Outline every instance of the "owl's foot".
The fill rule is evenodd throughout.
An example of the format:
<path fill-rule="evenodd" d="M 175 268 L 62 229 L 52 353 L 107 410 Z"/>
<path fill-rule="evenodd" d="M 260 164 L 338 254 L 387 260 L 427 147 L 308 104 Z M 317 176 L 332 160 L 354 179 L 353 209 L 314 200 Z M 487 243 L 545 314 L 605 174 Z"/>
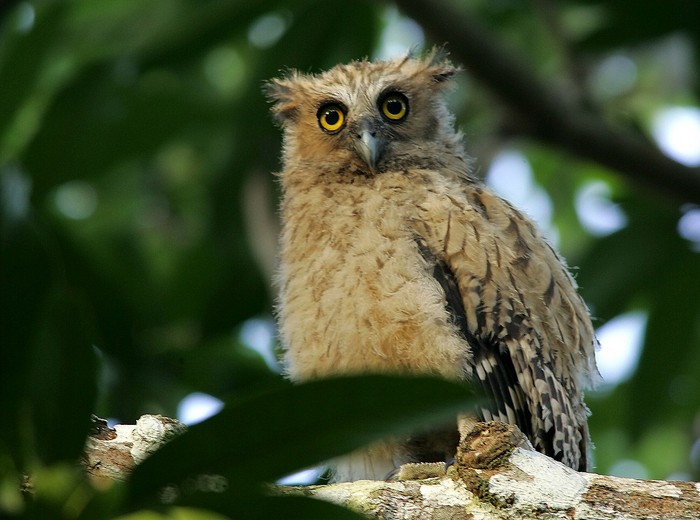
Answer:
<path fill-rule="evenodd" d="M 519 447 L 534 451 L 533 447 L 525 435 L 515 426 L 496 421 L 478 422 L 466 436 L 462 437 L 458 451 L 458 466 L 466 468 L 491 469 L 503 465 L 514 449 Z"/>
<path fill-rule="evenodd" d="M 418 463 L 407 463 L 402 465 L 390 472 L 386 479 L 388 481 L 421 480 L 432 478 L 438 478 L 446 475 L 447 468 L 447 464 L 443 462 L 420 462 Z"/>

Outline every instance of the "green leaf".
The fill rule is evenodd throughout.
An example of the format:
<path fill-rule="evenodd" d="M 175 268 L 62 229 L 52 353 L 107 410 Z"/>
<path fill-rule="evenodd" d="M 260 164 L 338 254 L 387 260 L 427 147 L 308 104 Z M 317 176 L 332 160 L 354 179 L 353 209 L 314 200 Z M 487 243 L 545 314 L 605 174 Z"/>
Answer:
<path fill-rule="evenodd" d="M 695 413 L 700 405 L 700 389 L 697 384 L 699 363 L 697 325 L 700 314 L 700 263 L 696 254 L 679 248 L 675 257 L 669 260 L 655 277 L 655 283 L 650 285 L 652 292 L 644 345 L 637 370 L 630 382 L 630 391 L 635 403 L 644 403 L 629 409 L 630 418 L 629 429 L 635 438 L 643 435 L 654 423 L 660 427 L 672 421 L 680 414 L 689 416 Z"/>
<path fill-rule="evenodd" d="M 2 394 L 9 398 L 3 409 L 7 419 L 1 432 L 20 469 L 33 461 L 37 455 L 44 463 L 77 459 L 81 453 L 96 395 L 96 360 L 92 348 L 88 306 L 80 290 L 67 284 L 59 277 L 49 278 L 58 272 L 61 261 L 60 253 L 48 247 L 48 230 L 34 223 L 20 225 L 3 236 L 2 308 L 3 316 L 2 366 L 10 369 L 3 376 Z"/>
<path fill-rule="evenodd" d="M 137 468 L 129 480 L 130 504 L 136 505 L 153 498 L 156 492 L 166 484 L 178 484 L 189 476 L 205 473 L 225 474 L 232 493 L 244 495 L 257 488 L 260 482 L 269 481 L 350 451 L 392 433 L 413 431 L 422 426 L 453 420 L 456 414 L 474 407 L 474 394 L 467 386 L 433 378 L 422 377 L 365 376 L 316 381 L 295 386 L 283 384 L 267 391 L 228 403 L 222 412 L 210 419 L 192 427 L 190 431 L 165 446 Z"/>
<path fill-rule="evenodd" d="M 97 394 L 96 375 L 96 357 L 91 343 L 85 302 L 79 293 L 64 285 L 51 291 L 44 306 L 32 359 L 30 389 L 39 455 L 47 464 L 62 460 L 77 460 L 81 454 Z"/>
<path fill-rule="evenodd" d="M 596 0 L 586 0 L 581 3 L 599 4 L 605 14 L 605 20 L 601 27 L 590 35 L 582 42 L 582 46 L 588 49 L 607 51 L 612 47 L 622 47 L 640 44 L 673 33 L 687 32 L 697 37 L 700 33 L 697 22 L 700 16 L 700 3 L 693 0 L 668 0 L 664 2 L 640 2 L 633 0 L 607 0 L 603 2 Z"/>
<path fill-rule="evenodd" d="M 21 414 L 28 403 L 27 376 L 33 353 L 33 333 L 40 314 L 40 304 L 44 300 L 47 287 L 51 285 L 50 264 L 36 227 L 28 225 L 19 225 L 9 230 L 3 229 L 0 245 L 1 262 L 0 267 L 1 284 L 0 303 L 1 320 L 0 363 L 2 374 L 0 378 L 0 402 L 4 419 L 0 423 L 0 445 L 7 450 L 20 471 L 29 455 L 23 448 L 27 438 L 22 431 Z"/>
<path fill-rule="evenodd" d="M 629 222 L 626 227 L 610 235 L 594 241 L 578 263 L 577 279 L 584 299 L 591 304 L 594 315 L 602 320 L 606 320 L 630 309 L 630 303 L 641 304 L 640 300 L 659 289 L 653 282 L 666 272 L 669 258 L 688 254 L 688 246 L 676 233 L 678 210 L 664 201 L 652 201 L 639 197 L 628 197 L 620 201 L 621 206 L 628 216 Z M 654 245 L 650 248 L 650 237 L 654 237 Z"/>

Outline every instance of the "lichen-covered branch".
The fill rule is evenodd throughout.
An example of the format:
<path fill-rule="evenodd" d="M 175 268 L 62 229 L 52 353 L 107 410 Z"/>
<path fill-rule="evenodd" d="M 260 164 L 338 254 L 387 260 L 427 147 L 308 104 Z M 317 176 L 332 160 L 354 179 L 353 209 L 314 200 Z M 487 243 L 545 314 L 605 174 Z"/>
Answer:
<path fill-rule="evenodd" d="M 372 518 L 391 519 L 415 519 L 440 518 L 463 519 L 471 518 L 520 520 L 538 518 L 576 520 L 643 520 L 700 519 L 700 495 L 697 483 L 654 481 L 644 481 L 576 472 L 538 453 L 517 448 L 507 464 L 496 470 L 478 470 L 470 484 L 458 479 L 452 472 L 446 477 L 415 481 L 391 482 L 363 481 L 315 487 L 303 490 L 304 494 L 343 505 L 367 514 Z"/>
<path fill-rule="evenodd" d="M 524 437 L 515 427 L 495 422 L 481 423 L 461 443 L 455 462 L 445 476 L 392 482 L 378 481 L 364 481 L 318 486 L 295 487 L 273 486 L 273 493 L 284 495 L 299 494 L 333 502 L 366 514 L 368 518 L 416 520 L 433 518 L 468 519 L 494 519 L 631 520 L 667 520 L 700 518 L 700 484 L 687 482 L 647 481 L 577 472 L 531 449 Z M 175 435 L 182 433 L 185 429 L 181 423 L 164 417 L 145 415 L 134 425 L 118 425 L 114 429 L 98 428 L 86 444 L 85 468 L 97 484 L 106 479 L 124 479 L 133 467 Z"/>
<path fill-rule="evenodd" d="M 700 519 L 700 484 L 684 482 L 646 481 L 577 472 L 541 454 L 523 446 L 521 433 L 513 427 L 498 423 L 483 423 L 460 447 L 455 466 L 443 477 L 418 481 L 384 482 L 366 481 L 304 488 L 305 494 L 334 502 L 368 514 L 371 518 L 402 519 L 448 518 L 453 519 L 518 519 L 643 520 Z"/>
<path fill-rule="evenodd" d="M 133 425 L 117 425 L 113 428 L 108 427 L 106 422 L 96 417 L 93 421 L 93 430 L 86 443 L 83 459 L 83 465 L 92 482 L 98 485 L 103 482 L 114 480 L 124 480 L 134 467 L 174 437 L 184 432 L 187 428 L 177 420 L 158 415 L 144 415 Z"/>

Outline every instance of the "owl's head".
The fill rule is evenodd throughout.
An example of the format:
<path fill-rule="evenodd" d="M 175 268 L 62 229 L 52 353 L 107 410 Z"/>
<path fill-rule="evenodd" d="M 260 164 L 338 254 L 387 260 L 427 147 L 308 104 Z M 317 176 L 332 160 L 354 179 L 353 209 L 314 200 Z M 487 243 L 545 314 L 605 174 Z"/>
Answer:
<path fill-rule="evenodd" d="M 359 61 L 337 66 L 319 75 L 306 75 L 293 71 L 285 77 L 270 81 L 264 89 L 274 103 L 273 112 L 284 129 L 284 160 L 286 166 L 309 164 L 317 166 L 326 163 L 345 173 L 370 176 L 388 169 L 397 169 L 432 161 L 443 152 L 461 155 L 461 136 L 453 130 L 453 118 L 445 106 L 442 93 L 457 69 L 442 57 L 440 52 L 434 51 L 423 58 L 406 57 L 389 61 Z"/>

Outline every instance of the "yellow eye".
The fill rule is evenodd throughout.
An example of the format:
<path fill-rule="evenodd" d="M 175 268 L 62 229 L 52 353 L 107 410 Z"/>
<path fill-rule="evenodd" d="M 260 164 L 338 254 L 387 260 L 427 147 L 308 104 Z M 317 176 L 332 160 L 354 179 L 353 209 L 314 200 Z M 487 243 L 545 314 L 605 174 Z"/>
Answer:
<path fill-rule="evenodd" d="M 330 133 L 334 133 L 340 130 L 344 126 L 345 120 L 345 112 L 338 104 L 326 104 L 321 107 L 318 112 L 317 115 L 320 127 L 325 131 Z"/>
<path fill-rule="evenodd" d="M 386 117 L 389 121 L 396 122 L 403 120 L 408 115 L 408 100 L 403 94 L 397 93 L 392 93 L 385 97 L 381 103 L 381 111 L 384 117 Z"/>

